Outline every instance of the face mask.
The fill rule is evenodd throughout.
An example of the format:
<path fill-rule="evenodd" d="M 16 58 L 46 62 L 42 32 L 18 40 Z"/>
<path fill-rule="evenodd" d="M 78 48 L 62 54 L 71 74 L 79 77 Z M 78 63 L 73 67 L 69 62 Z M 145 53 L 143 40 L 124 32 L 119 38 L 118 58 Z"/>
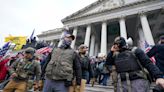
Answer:
<path fill-rule="evenodd" d="M 63 40 L 63 44 L 68 45 L 66 46 L 70 46 L 72 42 L 73 41 L 67 40 Z"/>
<path fill-rule="evenodd" d="M 72 41 L 62 39 L 62 44 L 58 47 L 66 48 L 70 46 L 72 42 Z"/>

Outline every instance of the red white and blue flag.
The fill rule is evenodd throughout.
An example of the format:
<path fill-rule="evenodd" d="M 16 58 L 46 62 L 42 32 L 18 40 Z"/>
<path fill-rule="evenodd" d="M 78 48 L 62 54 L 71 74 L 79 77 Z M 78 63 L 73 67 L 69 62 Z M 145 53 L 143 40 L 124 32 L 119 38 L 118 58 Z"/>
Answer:
<path fill-rule="evenodd" d="M 49 53 L 52 51 L 52 48 L 48 47 L 44 47 L 39 49 L 35 52 L 38 54 Z"/>
<path fill-rule="evenodd" d="M 144 49 L 145 53 L 149 52 L 150 49 L 151 51 L 152 46 L 150 46 L 147 42 L 146 40 L 144 43 Z M 154 56 L 149 59 L 155 64 L 156 62 L 155 58 L 154 57 Z"/>

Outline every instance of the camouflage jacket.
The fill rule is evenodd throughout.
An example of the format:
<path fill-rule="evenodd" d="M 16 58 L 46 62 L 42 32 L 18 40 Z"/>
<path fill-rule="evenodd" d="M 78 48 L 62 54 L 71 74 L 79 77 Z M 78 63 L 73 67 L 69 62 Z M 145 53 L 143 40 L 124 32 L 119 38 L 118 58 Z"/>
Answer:
<path fill-rule="evenodd" d="M 16 73 L 18 76 L 13 78 L 15 80 L 26 80 L 34 78 L 35 75 L 36 77 L 36 81 L 39 81 L 40 80 L 41 72 L 41 67 L 39 62 L 34 59 L 33 59 L 30 61 L 26 59 L 22 58 L 24 59 L 20 59 L 14 62 L 11 66 L 10 71 L 9 69 L 10 74 Z"/>

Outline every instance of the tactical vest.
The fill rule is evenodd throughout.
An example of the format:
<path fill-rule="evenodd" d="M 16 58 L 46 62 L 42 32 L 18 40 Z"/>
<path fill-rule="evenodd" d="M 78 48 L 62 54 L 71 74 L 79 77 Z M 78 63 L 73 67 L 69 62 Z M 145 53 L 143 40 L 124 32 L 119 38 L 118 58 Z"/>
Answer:
<path fill-rule="evenodd" d="M 138 60 L 132 51 L 127 50 L 122 52 L 121 52 L 116 55 L 115 57 L 115 61 L 116 69 L 118 73 L 131 72 L 137 71 L 142 69 L 140 67 L 137 62 L 137 60 Z"/>
<path fill-rule="evenodd" d="M 116 91 L 119 90 L 119 92 L 123 92 L 124 88 L 125 89 L 129 92 L 132 92 L 131 80 L 140 79 L 147 79 L 147 76 L 143 69 L 143 67 L 138 59 L 135 55 L 135 53 L 134 53 L 137 48 L 135 46 L 131 51 L 129 50 L 124 51 L 119 53 L 118 51 L 118 53 L 114 55 L 115 59 L 115 63 L 117 74 L 117 84 L 118 82 L 117 87 L 118 85 L 117 90 L 115 87 Z M 126 81 L 126 86 L 125 88 L 124 84 L 122 84 L 122 81 Z"/>
<path fill-rule="evenodd" d="M 38 63 L 38 62 L 34 60 L 32 61 L 28 61 L 24 59 L 19 59 L 21 60 L 17 61 L 18 62 L 16 66 L 16 72 L 18 75 L 17 79 L 23 80 L 28 79 L 28 78 L 33 76 L 34 75 L 36 63 Z"/>
<path fill-rule="evenodd" d="M 57 48 L 53 50 L 52 54 L 51 59 L 46 68 L 46 77 L 53 80 L 67 80 L 71 81 L 73 77 L 73 59 L 75 58 L 74 51 L 75 50 L 69 49 L 63 49 Z"/>

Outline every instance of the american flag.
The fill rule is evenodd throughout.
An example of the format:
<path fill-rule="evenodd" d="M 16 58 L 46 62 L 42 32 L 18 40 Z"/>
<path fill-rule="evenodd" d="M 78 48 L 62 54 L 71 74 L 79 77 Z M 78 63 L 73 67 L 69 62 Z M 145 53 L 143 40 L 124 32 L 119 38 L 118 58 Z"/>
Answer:
<path fill-rule="evenodd" d="M 4 56 L 8 50 L 10 46 L 10 42 L 7 42 L 2 48 L 1 50 L 0 48 L 0 56 Z"/>
<path fill-rule="evenodd" d="M 48 47 L 44 47 L 42 48 L 37 50 L 36 52 L 37 54 L 50 53 L 52 50 L 52 48 Z"/>
<path fill-rule="evenodd" d="M 147 53 L 150 49 L 151 51 L 152 46 L 150 46 L 147 42 L 146 40 L 144 44 L 145 53 Z M 156 62 L 155 58 L 154 57 L 154 56 L 149 59 L 155 64 Z"/>

